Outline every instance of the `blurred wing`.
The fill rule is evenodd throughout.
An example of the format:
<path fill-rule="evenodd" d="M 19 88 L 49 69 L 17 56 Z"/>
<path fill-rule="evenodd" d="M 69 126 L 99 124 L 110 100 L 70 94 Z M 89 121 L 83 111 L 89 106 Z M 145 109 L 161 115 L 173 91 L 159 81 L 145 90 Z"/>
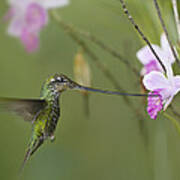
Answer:
<path fill-rule="evenodd" d="M 42 109 L 46 106 L 46 102 L 45 100 L 31 99 L 25 99 L 7 98 L 0 98 L 0 111 L 3 110 L 13 112 L 20 116 L 24 118 L 25 121 L 33 121 L 35 115 Z"/>

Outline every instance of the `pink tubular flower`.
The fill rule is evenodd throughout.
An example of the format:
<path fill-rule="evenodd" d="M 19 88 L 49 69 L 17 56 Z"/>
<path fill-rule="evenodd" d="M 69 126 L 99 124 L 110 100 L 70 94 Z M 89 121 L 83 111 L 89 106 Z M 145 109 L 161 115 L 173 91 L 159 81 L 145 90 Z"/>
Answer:
<path fill-rule="evenodd" d="M 143 76 L 151 72 L 152 71 L 156 71 L 163 72 L 163 70 L 156 58 L 149 48 L 150 47 L 146 46 L 144 47 L 138 51 L 136 55 L 139 60 L 144 66 L 142 70 L 141 71 L 141 75 Z M 174 63 L 175 59 L 172 53 L 170 48 L 166 37 L 164 33 L 161 36 L 161 47 L 157 45 L 152 45 L 153 48 L 160 58 L 161 59 L 168 59 L 171 64 Z"/>
<path fill-rule="evenodd" d="M 40 32 L 45 26 L 48 22 L 48 9 L 60 7 L 67 5 L 69 2 L 69 0 L 9 0 L 10 8 L 6 15 L 5 14 L 4 20 L 9 20 L 10 18 L 10 24 L 8 28 L 8 34 L 15 37 L 19 38 L 27 51 L 28 52 L 33 52 L 37 50 L 39 46 L 39 34 Z"/>

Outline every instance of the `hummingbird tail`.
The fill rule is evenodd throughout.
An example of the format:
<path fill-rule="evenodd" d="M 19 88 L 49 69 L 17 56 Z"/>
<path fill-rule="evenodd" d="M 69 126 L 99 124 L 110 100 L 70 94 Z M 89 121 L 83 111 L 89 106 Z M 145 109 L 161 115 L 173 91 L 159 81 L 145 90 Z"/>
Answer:
<path fill-rule="evenodd" d="M 26 153 L 22 164 L 19 172 L 19 176 L 22 177 L 22 175 L 25 165 L 29 159 L 31 155 L 32 151 L 29 147 Z"/>
<path fill-rule="evenodd" d="M 22 174 L 22 173 L 27 162 L 37 149 L 41 146 L 44 141 L 43 135 L 42 137 L 40 137 L 32 142 L 31 142 L 29 147 L 25 155 L 24 160 L 20 169 L 20 173 L 19 173 L 21 178 Z"/>
<path fill-rule="evenodd" d="M 40 137 L 32 150 L 30 156 L 32 156 L 43 143 L 44 142 L 44 138 L 42 137 Z"/>

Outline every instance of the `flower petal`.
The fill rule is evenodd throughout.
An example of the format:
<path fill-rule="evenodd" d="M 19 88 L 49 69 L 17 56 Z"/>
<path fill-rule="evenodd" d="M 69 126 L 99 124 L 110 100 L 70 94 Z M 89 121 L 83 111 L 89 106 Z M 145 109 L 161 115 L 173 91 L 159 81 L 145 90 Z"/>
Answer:
<path fill-rule="evenodd" d="M 166 109 L 169 105 L 173 99 L 176 94 L 180 91 L 180 76 L 177 76 L 173 77 L 171 84 L 171 88 L 169 88 L 169 93 L 168 91 L 169 96 L 166 97 L 168 97 L 166 101 L 165 102 L 164 110 L 166 110 Z"/>
<path fill-rule="evenodd" d="M 69 0 L 38 0 L 38 1 L 44 8 L 48 9 L 52 8 L 56 8 L 65 6 L 69 4 Z"/>
<path fill-rule="evenodd" d="M 155 60 L 156 60 L 156 58 L 152 52 L 151 51 L 149 47 L 150 46 L 146 46 L 142 48 L 136 53 L 136 55 L 137 57 L 142 64 L 144 64 L 144 65 L 149 63 L 150 61 Z M 160 47 L 156 45 L 152 45 L 152 46 L 155 51 L 159 56 L 160 57 L 162 57 L 163 53 Z"/>
<path fill-rule="evenodd" d="M 170 62 L 168 63 L 172 63 L 171 64 L 175 62 L 175 58 L 174 57 L 171 49 L 165 34 L 164 32 L 161 36 L 161 46 L 164 53 L 164 58 L 162 59 L 166 59 L 165 60 Z"/>
<path fill-rule="evenodd" d="M 164 60 L 164 65 L 167 72 L 166 73 L 169 80 L 170 80 L 171 82 L 174 77 L 171 63 L 169 61 L 165 61 L 165 58 Z"/>
<path fill-rule="evenodd" d="M 30 3 L 32 4 L 29 4 L 26 10 L 25 17 L 26 26 L 28 26 L 30 32 L 31 31 L 38 31 L 46 24 L 47 24 L 48 15 L 46 10 L 39 4 L 35 3 Z"/>
<path fill-rule="evenodd" d="M 170 47 L 167 39 L 165 33 L 162 33 L 161 36 L 160 40 L 161 46 L 163 50 L 167 50 L 168 48 L 168 51 Z"/>
<path fill-rule="evenodd" d="M 180 75 L 178 75 L 174 77 L 174 84 L 176 88 L 180 88 Z"/>
<path fill-rule="evenodd" d="M 162 110 L 163 106 L 162 101 L 163 103 L 162 97 L 159 92 L 159 90 L 155 90 L 157 91 L 151 92 L 150 91 L 149 95 L 157 95 L 156 97 L 150 96 L 148 98 L 148 104 L 147 111 L 150 116 L 152 119 L 156 119 L 158 114 L 158 112 Z"/>
<path fill-rule="evenodd" d="M 165 77 L 163 73 L 155 71 L 152 72 L 144 76 L 143 81 L 143 83 L 146 89 L 152 91 L 153 91 L 157 89 L 169 89 L 169 82 L 167 78 Z"/>
<path fill-rule="evenodd" d="M 31 53 L 35 51 L 39 48 L 39 38 L 37 33 L 31 32 L 30 32 L 26 29 L 25 28 L 22 32 L 21 36 L 21 40 L 26 49 L 27 52 Z"/>
<path fill-rule="evenodd" d="M 159 64 L 157 60 L 153 60 L 148 63 L 149 64 L 144 65 L 145 73 L 144 75 L 149 73 L 153 71 L 156 71 L 163 72 L 163 70 L 159 65 Z"/>
<path fill-rule="evenodd" d="M 163 110 L 165 111 L 173 99 L 174 96 L 170 96 L 165 103 Z"/>
<path fill-rule="evenodd" d="M 9 5 L 13 6 L 11 7 L 20 8 L 21 10 L 25 9 L 26 6 L 34 0 L 8 0 Z"/>
<path fill-rule="evenodd" d="M 8 34 L 12 36 L 19 37 L 20 37 L 23 26 L 24 28 L 25 22 L 23 18 L 24 17 L 17 16 L 19 17 L 14 17 L 11 21 L 8 27 Z"/>

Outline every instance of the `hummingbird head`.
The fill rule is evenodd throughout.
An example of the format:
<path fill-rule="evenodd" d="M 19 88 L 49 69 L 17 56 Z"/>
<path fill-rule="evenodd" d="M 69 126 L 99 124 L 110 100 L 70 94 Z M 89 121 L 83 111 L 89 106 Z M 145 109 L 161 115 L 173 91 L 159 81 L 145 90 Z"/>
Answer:
<path fill-rule="evenodd" d="M 42 96 L 45 97 L 51 94 L 59 95 L 62 92 L 68 89 L 73 89 L 77 87 L 78 85 L 78 84 L 74 82 L 66 76 L 62 74 L 56 74 L 54 75 L 49 77 L 45 82 L 42 89 Z"/>
<path fill-rule="evenodd" d="M 54 74 L 56 75 L 52 76 L 51 77 L 49 80 L 49 85 L 54 88 L 54 90 L 58 92 L 62 92 L 68 89 L 72 89 L 76 87 L 77 85 L 77 83 L 76 83 L 63 74 Z"/>

